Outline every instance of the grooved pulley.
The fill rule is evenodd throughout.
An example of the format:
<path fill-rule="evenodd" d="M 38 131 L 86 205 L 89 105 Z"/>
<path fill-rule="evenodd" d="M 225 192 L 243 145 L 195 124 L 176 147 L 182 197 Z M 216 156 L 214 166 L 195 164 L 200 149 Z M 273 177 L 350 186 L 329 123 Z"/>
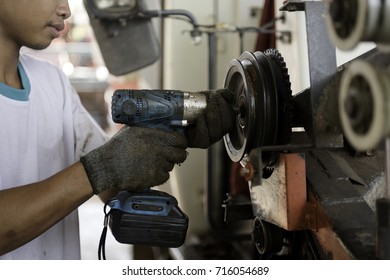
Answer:
<path fill-rule="evenodd" d="M 224 87 L 229 89 L 235 93 L 234 105 L 237 111 L 236 124 L 233 131 L 224 136 L 224 141 L 227 152 L 232 161 L 237 162 L 243 159 L 244 155 L 249 153 L 253 148 L 284 144 L 289 141 L 291 130 L 291 93 L 289 77 L 282 57 L 278 51 L 274 49 L 270 49 L 264 52 L 245 52 L 237 59 L 231 61 L 225 78 Z M 266 164 L 271 161 L 272 153 L 264 153 L 262 157 Z"/>

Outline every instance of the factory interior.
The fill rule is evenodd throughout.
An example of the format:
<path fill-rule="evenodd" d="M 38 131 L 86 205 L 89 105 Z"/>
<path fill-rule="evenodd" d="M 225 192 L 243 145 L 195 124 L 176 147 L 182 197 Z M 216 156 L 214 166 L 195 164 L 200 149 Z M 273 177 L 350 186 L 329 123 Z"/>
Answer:
<path fill-rule="evenodd" d="M 105 244 L 100 243 L 105 219 L 105 205 L 96 195 L 79 207 L 81 254 L 82 260 L 96 260 L 103 249 L 108 260 L 144 259 L 165 260 L 356 260 L 390 259 L 390 29 L 390 1 L 346 0 L 307 1 L 251 0 L 68 0 L 72 15 L 67 21 L 65 30 L 47 49 L 38 51 L 25 48 L 24 52 L 56 64 L 67 75 L 85 107 L 105 132 L 112 137 L 126 122 L 113 121 L 113 95 L 117 90 L 128 89 L 140 94 L 148 94 L 141 90 L 196 92 L 207 90 L 230 89 L 233 93 L 237 114 L 233 130 L 207 149 L 190 148 L 185 162 L 174 167 L 167 182 L 152 189 L 170 195 L 139 200 L 148 207 L 165 207 L 173 204 L 172 213 L 162 216 L 158 213 L 127 213 L 123 204 L 132 203 L 131 197 L 118 198 L 107 205 L 116 209 L 111 214 Z M 125 234 L 134 231 L 134 225 L 142 227 L 132 238 Z M 140 222 L 126 224 L 127 215 Z M 165 232 L 160 235 L 153 232 L 154 226 Z"/>

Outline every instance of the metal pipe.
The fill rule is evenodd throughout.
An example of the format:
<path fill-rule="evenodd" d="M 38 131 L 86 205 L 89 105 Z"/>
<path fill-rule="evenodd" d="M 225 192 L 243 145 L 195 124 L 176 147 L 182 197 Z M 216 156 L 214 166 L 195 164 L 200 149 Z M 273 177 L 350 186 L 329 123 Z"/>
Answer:
<path fill-rule="evenodd" d="M 385 181 L 386 185 L 385 186 L 384 197 L 390 200 L 390 137 L 387 137 L 385 140 Z"/>
<path fill-rule="evenodd" d="M 198 27 L 199 25 L 195 16 L 190 12 L 186 10 L 176 9 L 171 9 L 169 10 L 148 10 L 142 11 L 138 14 L 142 17 L 162 17 L 179 16 L 183 16 L 188 18 L 190 22 L 194 27 Z"/>
<path fill-rule="evenodd" d="M 188 18 L 189 22 L 193 26 L 193 30 L 190 32 L 191 36 L 194 40 L 195 44 L 199 44 L 201 41 L 201 36 L 202 32 L 200 31 L 198 22 L 195 16 L 190 12 L 186 10 L 176 9 L 173 9 L 169 10 L 147 10 L 139 12 L 138 16 L 142 18 L 165 17 L 178 16 L 182 16 Z"/>
<path fill-rule="evenodd" d="M 216 88 L 216 60 L 217 36 L 215 32 L 209 32 L 208 35 L 208 49 L 209 47 L 208 54 L 208 88 L 211 90 Z"/>

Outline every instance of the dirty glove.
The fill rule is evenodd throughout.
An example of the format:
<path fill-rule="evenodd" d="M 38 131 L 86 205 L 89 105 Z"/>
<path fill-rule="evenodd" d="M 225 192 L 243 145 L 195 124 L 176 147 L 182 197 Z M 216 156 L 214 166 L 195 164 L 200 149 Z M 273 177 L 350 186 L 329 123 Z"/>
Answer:
<path fill-rule="evenodd" d="M 196 148 L 207 148 L 222 138 L 226 134 L 231 131 L 235 122 L 235 113 L 232 105 L 234 97 L 233 92 L 227 89 L 221 89 L 214 91 L 208 91 L 200 92 L 205 94 L 207 99 L 207 105 L 204 113 L 199 116 L 195 125 L 187 128 L 185 133 L 189 142 L 189 147 Z"/>
<path fill-rule="evenodd" d="M 165 131 L 158 129 L 125 126 L 106 143 L 98 148 L 83 156 L 80 160 L 83 165 L 93 189 L 94 194 L 98 194 L 105 190 L 110 189 L 136 191 L 141 191 L 148 188 L 159 185 L 165 182 L 169 179 L 169 173 L 173 168 L 175 163 L 182 163 L 186 158 L 187 154 L 185 150 L 187 146 L 187 140 L 182 133 Z"/>

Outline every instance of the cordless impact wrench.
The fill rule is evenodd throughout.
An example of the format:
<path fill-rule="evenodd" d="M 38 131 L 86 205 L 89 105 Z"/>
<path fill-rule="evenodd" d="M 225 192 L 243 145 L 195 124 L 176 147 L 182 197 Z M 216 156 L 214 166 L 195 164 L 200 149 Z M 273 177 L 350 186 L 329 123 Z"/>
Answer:
<path fill-rule="evenodd" d="M 154 128 L 160 128 L 172 130 L 189 125 L 195 122 L 198 116 L 205 110 L 207 103 L 206 96 L 201 93 L 192 93 L 175 90 L 116 90 L 112 98 L 112 118 L 114 122 L 125 124 L 131 126 L 142 126 Z"/>
<path fill-rule="evenodd" d="M 109 223 L 113 235 L 119 243 L 135 244 L 165 247 L 179 247 L 184 243 L 188 226 L 188 217 L 178 206 L 176 198 L 164 192 L 153 190 L 143 192 L 120 192 L 116 198 L 106 203 L 111 209 L 106 215 L 105 224 Z M 114 92 L 112 99 L 112 118 L 114 122 L 132 126 L 140 126 L 182 131 L 187 126 L 195 123 L 198 116 L 205 110 L 207 103 L 206 96 L 201 93 L 192 93 L 173 90 L 131 90 L 121 89 Z"/>

